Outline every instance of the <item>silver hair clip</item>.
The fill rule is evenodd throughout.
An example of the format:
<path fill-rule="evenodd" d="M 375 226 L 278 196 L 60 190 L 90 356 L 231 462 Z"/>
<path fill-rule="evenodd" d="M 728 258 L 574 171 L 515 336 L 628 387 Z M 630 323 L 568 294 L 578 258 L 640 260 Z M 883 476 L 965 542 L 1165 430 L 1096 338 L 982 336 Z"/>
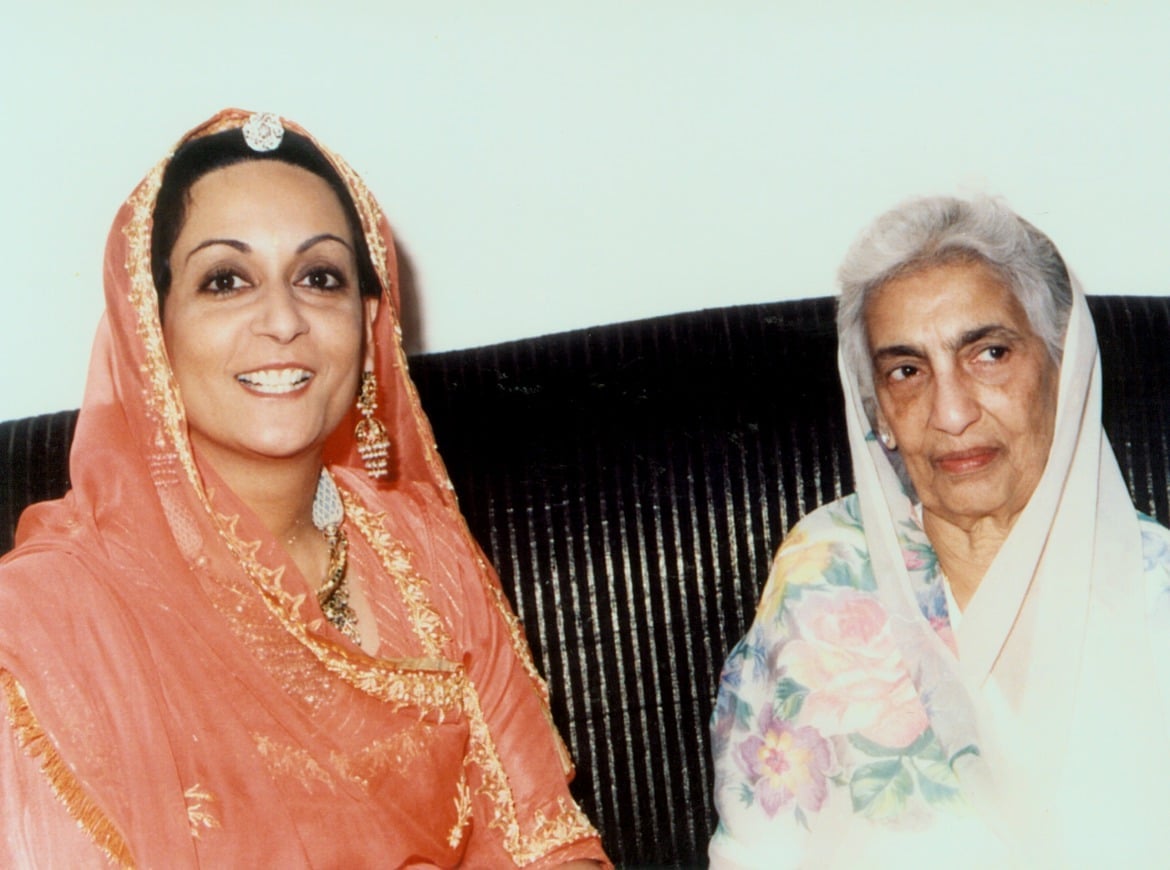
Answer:
<path fill-rule="evenodd" d="M 251 115 L 242 128 L 242 132 L 247 145 L 253 150 L 259 152 L 266 152 L 275 150 L 280 146 L 284 133 L 284 128 L 278 115 L 267 112 L 258 112 Z"/>

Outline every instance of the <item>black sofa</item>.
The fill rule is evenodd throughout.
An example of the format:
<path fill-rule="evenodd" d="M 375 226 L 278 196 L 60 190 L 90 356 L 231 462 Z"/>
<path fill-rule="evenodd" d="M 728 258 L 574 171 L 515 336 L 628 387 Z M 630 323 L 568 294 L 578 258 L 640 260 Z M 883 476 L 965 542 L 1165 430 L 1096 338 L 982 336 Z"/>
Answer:
<path fill-rule="evenodd" d="M 553 711 L 579 766 L 573 790 L 601 831 L 610 856 L 623 867 L 704 865 L 706 842 L 715 824 L 707 728 L 722 658 L 746 629 L 773 553 L 784 533 L 806 512 L 851 490 L 852 477 L 837 373 L 831 298 L 686 313 L 462 351 L 415 356 L 410 365 L 469 522 L 498 568 L 553 692 Z M 1090 302 L 1102 342 L 1106 426 L 1139 508 L 1170 524 L 1170 298 L 1092 297 Z M 19 510 L 31 501 L 58 496 L 68 487 L 66 460 L 75 411 L 0 423 L 0 552 L 8 551 Z"/>

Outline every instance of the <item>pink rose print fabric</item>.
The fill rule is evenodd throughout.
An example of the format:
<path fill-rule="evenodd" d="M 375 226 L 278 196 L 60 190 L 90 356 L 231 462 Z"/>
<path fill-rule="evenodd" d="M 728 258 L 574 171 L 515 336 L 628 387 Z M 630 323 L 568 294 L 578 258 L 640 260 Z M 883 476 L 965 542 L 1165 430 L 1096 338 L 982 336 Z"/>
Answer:
<path fill-rule="evenodd" d="M 897 647 L 887 612 L 876 595 L 855 498 L 849 497 L 807 516 L 780 550 L 751 630 L 727 657 L 712 724 L 720 830 L 726 836 L 739 825 L 791 826 L 794 842 L 809 834 L 826 811 L 850 813 L 876 825 L 920 824 L 936 810 L 963 811 L 963 800 L 951 763 L 931 730 L 927 707 Z M 945 640 L 951 636 L 938 562 L 919 526 L 906 524 L 903 551 L 923 614 Z M 968 746 L 954 756 L 979 749 Z"/>
<path fill-rule="evenodd" d="M 905 747 L 921 736 L 928 724 L 926 714 L 893 640 L 884 608 L 869 594 L 846 588 L 836 592 L 808 594 L 792 609 L 791 618 L 795 639 L 786 645 L 777 661 L 791 679 L 805 687 L 808 693 L 803 704 L 803 718 L 824 734 L 858 734 L 866 739 L 891 747 Z"/>
<path fill-rule="evenodd" d="M 954 765 L 966 753 L 981 754 L 978 745 L 960 746 L 947 755 L 931 728 L 932 686 L 918 683 L 901 656 L 887 613 L 877 595 L 855 497 L 849 496 L 808 515 L 792 532 L 777 555 L 752 627 L 726 660 L 711 724 L 716 779 L 715 796 L 720 822 L 712 843 L 713 866 L 817 867 L 847 833 L 862 855 L 851 866 L 885 866 L 876 849 L 893 841 L 923 843 L 925 866 L 937 866 L 940 855 L 929 844 L 960 850 L 970 866 L 998 866 L 1003 864 L 957 845 L 955 838 L 984 825 L 964 796 Z M 941 571 L 921 525 L 910 518 L 898 528 L 902 554 L 921 614 L 953 653 L 955 649 Z M 1163 636 L 1170 633 L 1170 531 L 1142 517 L 1144 566 L 1154 622 Z M 919 839 L 926 830 L 940 832 L 937 840 Z"/>

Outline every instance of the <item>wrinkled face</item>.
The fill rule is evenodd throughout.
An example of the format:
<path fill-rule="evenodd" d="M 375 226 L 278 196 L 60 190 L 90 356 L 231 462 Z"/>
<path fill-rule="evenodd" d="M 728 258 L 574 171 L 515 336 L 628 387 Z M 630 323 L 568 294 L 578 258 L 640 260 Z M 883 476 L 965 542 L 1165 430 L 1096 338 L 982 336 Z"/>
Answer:
<path fill-rule="evenodd" d="M 282 459 L 317 454 L 354 399 L 362 366 L 372 366 L 372 324 L 377 302 L 360 298 L 353 239 L 340 201 L 324 180 L 301 168 L 276 161 L 251 161 L 216 170 L 198 180 L 190 189 L 185 222 L 171 253 L 173 280 L 162 317 L 165 343 L 184 402 L 193 446 L 216 467 L 241 459 Z"/>
<path fill-rule="evenodd" d="M 890 281 L 876 291 L 866 308 L 866 325 L 879 410 L 879 429 L 891 434 L 925 510 L 965 529 L 986 518 L 1010 523 L 1026 504 L 1042 475 L 1052 441 L 1058 390 L 1058 370 L 1042 340 L 1034 333 L 1022 306 L 993 270 L 981 263 L 959 262 L 927 268 Z"/>

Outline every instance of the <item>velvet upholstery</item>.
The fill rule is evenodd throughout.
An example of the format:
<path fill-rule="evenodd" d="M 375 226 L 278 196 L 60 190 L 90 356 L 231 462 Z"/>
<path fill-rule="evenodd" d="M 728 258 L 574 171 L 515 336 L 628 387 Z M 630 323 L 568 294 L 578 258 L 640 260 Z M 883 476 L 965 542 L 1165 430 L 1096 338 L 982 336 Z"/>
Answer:
<path fill-rule="evenodd" d="M 851 490 L 852 479 L 836 370 L 832 299 L 812 299 L 687 313 L 412 359 L 411 369 L 471 527 L 498 568 L 553 692 L 553 712 L 579 766 L 574 792 L 599 828 L 612 859 L 624 866 L 701 865 L 714 822 L 707 726 L 722 659 L 749 624 L 772 554 L 784 533 L 806 512 Z M 1105 424 L 1138 508 L 1170 523 L 1170 353 L 1170 298 L 1089 297 L 1103 349 Z M 65 458 L 75 411 L 0 423 L 0 553 L 10 548 L 12 528 L 23 505 L 66 490 Z"/>

